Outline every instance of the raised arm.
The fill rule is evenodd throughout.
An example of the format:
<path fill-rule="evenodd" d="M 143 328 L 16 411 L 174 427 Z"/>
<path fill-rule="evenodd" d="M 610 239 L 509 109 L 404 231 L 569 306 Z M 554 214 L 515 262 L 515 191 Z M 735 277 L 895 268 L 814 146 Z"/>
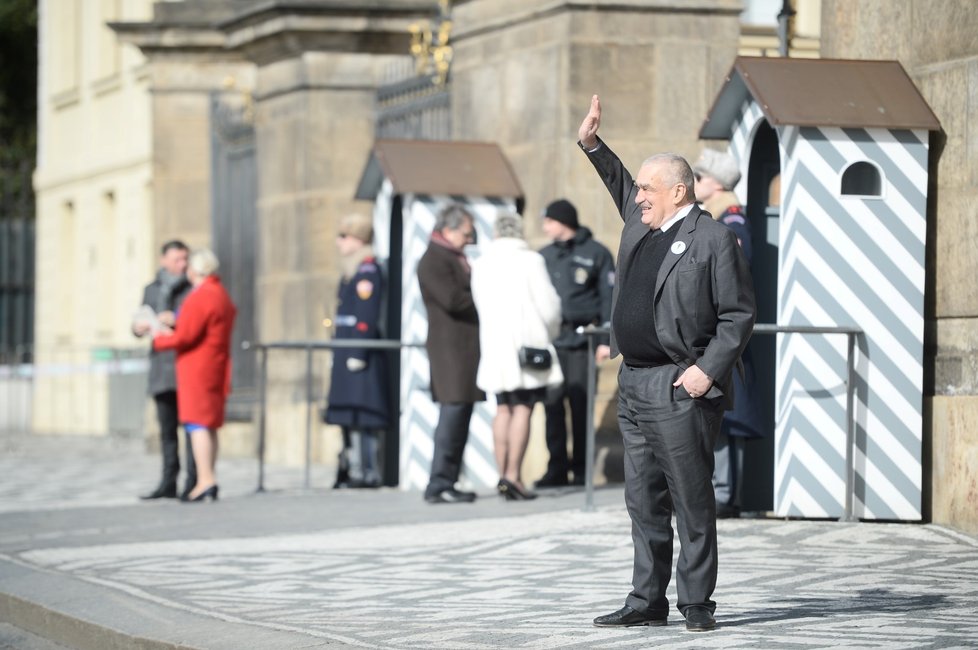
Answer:
<path fill-rule="evenodd" d="M 599 97 L 593 94 L 589 110 L 580 126 L 578 143 L 598 172 L 612 197 L 623 220 L 628 221 L 630 214 L 638 211 L 634 202 L 637 190 L 634 186 L 632 177 L 616 155 L 597 135 L 601 117 L 601 109 Z"/>
<path fill-rule="evenodd" d="M 585 117 L 579 129 L 579 140 L 582 147 L 586 150 L 591 150 L 598 146 L 599 142 L 597 136 L 597 132 L 600 125 L 601 115 L 601 110 L 600 101 L 598 95 L 593 95 L 588 113 Z"/>

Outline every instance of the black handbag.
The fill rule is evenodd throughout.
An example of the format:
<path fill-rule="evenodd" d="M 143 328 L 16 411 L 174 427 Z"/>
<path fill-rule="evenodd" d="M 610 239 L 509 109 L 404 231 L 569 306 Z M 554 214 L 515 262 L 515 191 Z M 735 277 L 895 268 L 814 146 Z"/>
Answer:
<path fill-rule="evenodd" d="M 552 363 L 552 356 L 549 349 L 545 349 L 522 346 L 519 351 L 519 360 L 521 368 L 533 370 L 545 370 L 550 368 Z"/>

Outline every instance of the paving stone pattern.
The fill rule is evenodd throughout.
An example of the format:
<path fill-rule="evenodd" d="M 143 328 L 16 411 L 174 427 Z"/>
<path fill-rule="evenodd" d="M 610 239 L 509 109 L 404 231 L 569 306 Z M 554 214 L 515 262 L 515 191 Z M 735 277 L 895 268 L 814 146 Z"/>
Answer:
<path fill-rule="evenodd" d="M 748 519 L 720 521 L 720 575 L 716 595 L 719 630 L 708 634 L 687 633 L 676 610 L 663 628 L 599 629 L 590 625 L 592 617 L 618 609 L 629 589 L 632 551 L 629 520 L 620 502 L 583 513 L 578 501 L 552 500 L 556 510 L 519 511 L 485 498 L 473 506 L 425 506 L 417 495 L 383 492 L 326 494 L 336 512 L 367 507 L 361 523 L 337 528 L 318 516 L 284 533 L 248 530 L 220 537 L 152 538 L 121 544 L 108 536 L 7 548 L 3 555 L 15 561 L 108 588 L 125 597 L 158 604 L 160 612 L 195 612 L 218 620 L 295 633 L 349 647 L 473 649 L 500 648 L 635 648 L 661 644 L 679 648 L 978 648 L 978 540 L 938 526 L 925 525 Z M 84 481 L 86 473 L 71 464 L 24 451 L 16 459 L 0 458 L 0 513 L 36 508 L 94 507 L 104 487 L 89 486 L 82 497 L 64 481 Z M 33 472 L 48 472 L 50 486 L 37 498 L 8 487 L 8 476 L 26 477 Z M 410 512 L 395 524 L 370 518 L 370 502 L 401 499 Z M 226 501 L 203 505 L 214 519 L 234 508 L 246 512 L 256 500 L 244 487 Z M 93 484 L 123 480 L 124 470 L 111 469 Z M 298 497 L 276 494 L 284 518 Z M 126 468 L 149 461 L 130 450 Z M 429 513 L 451 513 L 452 521 L 434 521 Z M 111 520 L 112 506 L 98 511 Z M 98 461 L 75 449 L 86 462 Z M 180 508 L 160 509 L 161 516 Z"/>

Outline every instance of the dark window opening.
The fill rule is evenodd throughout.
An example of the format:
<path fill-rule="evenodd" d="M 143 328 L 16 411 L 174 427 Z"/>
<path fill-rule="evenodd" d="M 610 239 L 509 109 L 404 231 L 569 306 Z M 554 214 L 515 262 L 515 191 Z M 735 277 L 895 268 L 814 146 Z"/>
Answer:
<path fill-rule="evenodd" d="M 882 184 L 880 172 L 875 166 L 867 162 L 856 162 L 846 169 L 842 176 L 841 185 L 841 195 L 881 196 L 882 191 Z"/>

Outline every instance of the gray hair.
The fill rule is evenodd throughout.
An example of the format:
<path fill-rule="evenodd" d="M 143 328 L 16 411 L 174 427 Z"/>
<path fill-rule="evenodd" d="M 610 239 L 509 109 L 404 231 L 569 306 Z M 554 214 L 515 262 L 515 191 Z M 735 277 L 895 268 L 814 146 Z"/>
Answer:
<path fill-rule="evenodd" d="M 686 197 L 691 200 L 695 200 L 694 192 L 695 178 L 691 166 L 685 158 L 677 154 L 668 152 L 652 155 L 642 163 L 643 167 L 647 165 L 661 165 L 661 175 L 660 179 L 670 187 L 682 183 L 686 189 Z"/>
<path fill-rule="evenodd" d="M 523 239 L 523 219 L 517 214 L 508 210 L 500 210 L 496 217 L 494 228 L 495 236 L 501 238 L 510 238 Z"/>
<path fill-rule="evenodd" d="M 468 220 L 474 224 L 475 220 L 470 211 L 464 205 L 457 203 L 452 203 L 439 210 L 433 230 L 440 231 L 444 229 L 459 230 L 464 222 Z"/>
<path fill-rule="evenodd" d="M 215 274 L 219 267 L 219 262 L 217 256 L 209 249 L 204 248 L 193 251 L 190 255 L 188 261 L 188 267 L 201 277 L 205 277 Z"/>

